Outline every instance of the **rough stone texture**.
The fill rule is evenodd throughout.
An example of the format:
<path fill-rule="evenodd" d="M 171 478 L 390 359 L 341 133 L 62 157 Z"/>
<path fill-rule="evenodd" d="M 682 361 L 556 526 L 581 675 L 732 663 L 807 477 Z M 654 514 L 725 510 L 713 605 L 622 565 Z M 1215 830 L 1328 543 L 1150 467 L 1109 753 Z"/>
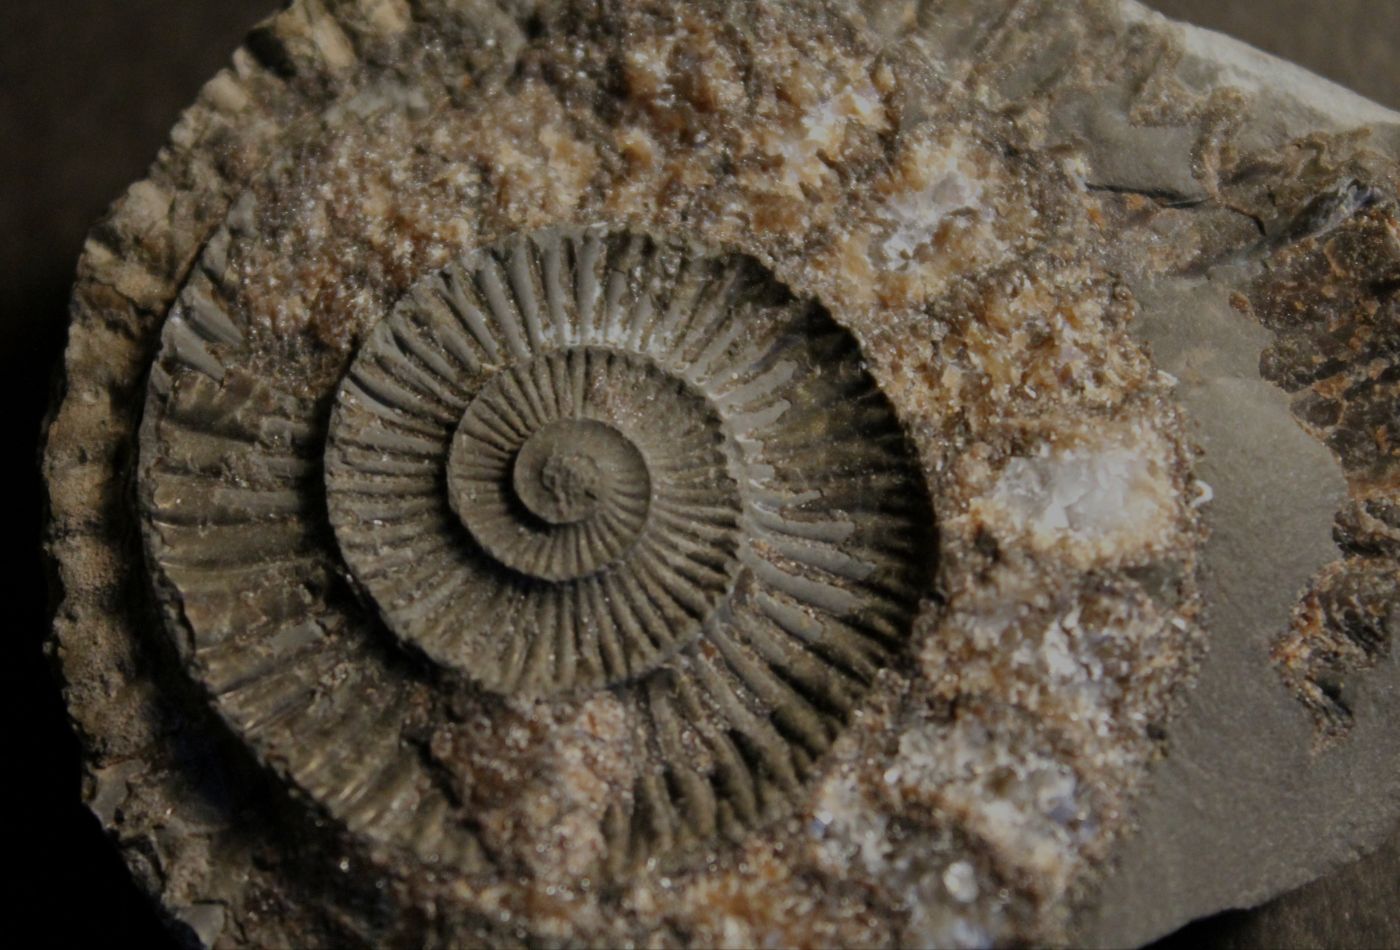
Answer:
<path fill-rule="evenodd" d="M 1316 87 L 1200 34 L 1176 35 L 1131 6 L 880 4 L 865 24 L 846 7 L 798 4 L 782 10 L 362 2 L 297 5 L 263 28 L 182 122 L 156 168 L 95 232 L 79 276 L 65 400 L 50 431 L 51 544 L 65 589 L 57 627 L 74 716 L 90 748 L 93 806 L 124 842 L 132 867 L 192 934 L 233 944 L 351 938 L 884 944 L 1068 940 L 1075 905 L 1099 940 L 1143 939 L 1197 913 L 1263 896 L 1309 873 L 1268 790 L 1290 781 L 1301 804 L 1348 827 L 1327 842 L 1337 856 L 1372 839 L 1396 780 L 1384 721 L 1395 694 L 1384 511 L 1395 487 L 1385 408 L 1394 366 L 1395 117 Z M 145 379 L 172 301 L 199 313 L 214 286 L 222 314 L 180 352 L 206 371 L 237 338 L 250 340 L 249 370 L 297 396 L 338 377 L 366 333 L 413 283 L 471 249 L 517 231 L 602 218 L 752 255 L 797 295 L 817 299 L 855 339 L 922 461 L 939 529 L 937 568 L 905 660 L 877 675 L 790 817 L 667 877 L 642 873 L 603 889 L 585 854 L 513 851 L 544 827 L 564 827 L 571 844 L 597 837 L 609 734 L 598 713 L 524 702 L 486 728 L 396 659 L 370 656 L 319 673 L 326 694 L 385 663 L 396 689 L 423 697 L 393 743 L 412 744 L 417 723 L 443 728 L 442 756 L 468 770 L 470 793 L 493 795 L 501 821 L 469 875 L 442 874 L 391 847 L 402 798 L 371 799 L 368 824 L 337 820 L 363 789 L 336 771 L 264 771 L 202 707 L 177 658 L 190 650 L 150 612 L 124 484 Z M 1144 832 L 1121 843 L 1122 873 L 1098 890 L 1201 642 L 1203 596 L 1214 651 L 1142 807 Z M 515 801 L 523 777 L 556 760 L 572 765 L 542 790 L 572 817 Z M 1172 891 L 1114 893 L 1147 867 L 1193 869 L 1204 859 L 1220 876 L 1165 874 Z M 1246 816 L 1263 823 L 1269 861 L 1220 841 Z M 1352 249 L 1342 266 L 1299 280 L 1337 241 Z M 1342 356 L 1311 365 L 1319 325 L 1335 333 Z M 453 788 L 438 769 L 413 780 L 421 793 Z M 451 822 L 476 821 L 460 794 L 447 796 Z M 1320 716 L 1326 749 L 1284 681 Z M 1347 561 L 1329 537 L 1340 510 Z"/>

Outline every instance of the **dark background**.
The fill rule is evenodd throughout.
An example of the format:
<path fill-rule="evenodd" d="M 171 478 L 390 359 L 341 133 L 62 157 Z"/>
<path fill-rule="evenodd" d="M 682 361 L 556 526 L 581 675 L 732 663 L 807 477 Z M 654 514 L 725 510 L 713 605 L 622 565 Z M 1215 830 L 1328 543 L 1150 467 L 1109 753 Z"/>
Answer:
<path fill-rule="evenodd" d="M 14 884 L 4 888 L 6 931 L 45 945 L 131 944 L 159 948 L 170 944 L 153 909 L 130 881 L 117 854 L 80 802 L 77 746 L 66 726 L 58 686 L 42 648 L 48 624 L 44 572 L 36 551 L 41 528 L 40 488 L 35 453 L 53 366 L 63 346 L 69 289 L 85 233 L 109 202 L 143 174 L 178 115 L 227 58 L 250 26 L 276 6 L 276 0 L 0 0 L 0 310 L 0 380 L 6 443 L 13 446 L 6 541 L 11 547 L 7 607 L 12 625 L 1 664 L 13 728 L 6 730 L 6 783 L 16 796 L 1 827 Z M 1400 2 L 1389 0 L 1159 0 L 1151 5 L 1178 17 L 1225 30 L 1400 108 Z M 1377 856 L 1256 912 L 1227 914 L 1195 925 L 1166 942 L 1173 946 L 1400 945 L 1400 845 L 1398 838 Z"/>

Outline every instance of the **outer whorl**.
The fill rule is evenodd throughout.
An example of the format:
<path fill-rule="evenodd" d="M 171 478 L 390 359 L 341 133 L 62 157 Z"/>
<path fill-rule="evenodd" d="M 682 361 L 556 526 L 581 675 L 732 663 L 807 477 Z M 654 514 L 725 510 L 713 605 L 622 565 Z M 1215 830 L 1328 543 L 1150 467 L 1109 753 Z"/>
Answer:
<path fill-rule="evenodd" d="M 587 229 L 520 235 L 423 278 L 367 336 L 335 390 L 328 422 L 321 423 L 324 397 L 280 393 L 277 383 L 231 370 L 244 335 L 212 302 L 171 320 L 152 390 L 143 454 L 143 501 L 152 563 L 176 595 L 169 621 L 193 646 L 187 660 L 235 728 L 314 798 L 349 786 L 323 804 L 395 844 L 437 839 L 435 810 L 401 809 L 398 798 L 420 767 L 392 742 L 400 673 L 377 657 L 389 635 L 472 688 L 505 697 L 557 696 L 570 703 L 606 688 L 627 707 L 633 793 L 607 818 L 613 867 L 738 837 L 790 801 L 879 669 L 901 648 L 927 575 L 929 504 L 891 408 L 863 369 L 856 344 L 819 306 L 795 298 L 751 259 L 625 233 Z M 351 762 L 331 760 L 304 736 L 384 739 Z M 372 612 L 359 611 L 328 579 L 342 561 Z M 353 662 L 344 686 L 326 695 L 311 671 Z M 415 827 L 395 829 L 383 819 L 397 813 Z"/>

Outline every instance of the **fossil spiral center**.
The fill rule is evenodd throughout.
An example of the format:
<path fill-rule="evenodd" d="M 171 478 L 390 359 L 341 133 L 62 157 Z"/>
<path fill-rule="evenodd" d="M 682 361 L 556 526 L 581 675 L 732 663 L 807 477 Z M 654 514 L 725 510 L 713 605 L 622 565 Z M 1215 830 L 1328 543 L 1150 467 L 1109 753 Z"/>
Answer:
<path fill-rule="evenodd" d="M 515 469 L 515 485 L 518 496 L 534 514 L 553 524 L 578 522 L 592 512 L 603 489 L 603 474 L 597 461 L 592 455 L 570 451 L 566 446 L 552 444 L 535 453 L 544 459 L 538 465 L 525 465 L 518 457 Z"/>
<path fill-rule="evenodd" d="M 643 675 L 695 640 L 724 601 L 738 576 L 742 495 L 734 473 L 738 451 L 713 399 L 678 370 L 643 351 L 606 342 L 541 346 L 495 366 L 444 368 L 436 379 L 452 383 L 436 405 L 421 394 L 430 380 L 414 362 L 432 353 L 424 343 L 410 354 L 397 349 L 408 332 L 390 320 L 367 340 L 352 367 L 331 425 L 327 480 L 332 520 L 346 561 L 394 634 L 495 692 L 547 693 L 616 683 Z M 438 323 L 432 329 L 444 336 L 453 330 Z M 409 308 L 399 313 L 427 320 Z"/>
<path fill-rule="evenodd" d="M 681 488 L 737 514 L 739 502 L 725 461 L 723 428 L 705 398 L 643 356 L 600 347 L 582 347 L 551 351 L 498 372 L 482 386 L 468 406 L 452 439 L 446 469 L 448 498 L 452 508 L 476 544 L 498 564 L 528 579 L 558 583 L 576 580 L 616 567 L 638 543 L 648 528 L 663 529 L 667 506 Z M 716 564 L 730 560 L 728 541 L 714 551 Z"/>
<path fill-rule="evenodd" d="M 594 516 L 612 491 L 638 494 L 645 489 L 648 478 L 644 462 L 635 446 L 613 426 L 593 420 L 560 420 L 535 433 L 522 447 L 513 465 L 512 482 L 516 496 L 531 514 L 551 525 L 575 524 Z"/>

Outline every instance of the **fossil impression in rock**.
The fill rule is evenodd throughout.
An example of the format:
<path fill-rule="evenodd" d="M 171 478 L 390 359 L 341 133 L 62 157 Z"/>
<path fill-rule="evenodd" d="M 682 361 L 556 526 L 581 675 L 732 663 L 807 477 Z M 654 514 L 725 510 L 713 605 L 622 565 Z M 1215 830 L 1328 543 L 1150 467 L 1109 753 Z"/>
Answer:
<path fill-rule="evenodd" d="M 53 411 L 46 460 L 59 595 L 55 637 L 75 723 L 87 747 L 89 801 L 181 935 L 206 944 L 957 945 L 1145 941 L 1201 913 L 1262 900 L 1376 840 L 1396 818 L 1397 590 L 1397 320 L 1400 271 L 1395 115 L 1205 33 L 1183 31 L 1129 4 L 495 3 L 478 0 L 298 0 L 259 29 L 185 116 L 153 169 L 93 232 L 80 267 L 62 398 Z M 1289 808 L 1309 815 L 1319 837 L 1284 834 Z"/>
<path fill-rule="evenodd" d="M 853 339 L 815 304 L 794 299 L 756 262 L 622 232 L 574 228 L 518 235 L 423 277 L 364 339 L 332 392 L 290 392 L 247 356 L 248 337 L 211 289 L 191 290 L 166 323 L 143 423 L 139 502 L 152 574 L 186 660 L 219 713 L 257 756 L 365 837 L 461 874 L 483 866 L 482 842 L 450 805 L 471 787 L 432 790 L 403 726 L 413 715 L 405 668 L 424 658 L 424 675 L 490 723 L 510 716 L 509 701 L 606 704 L 608 741 L 598 752 L 625 787 L 600 805 L 605 868 L 620 871 L 742 838 L 757 823 L 785 810 L 877 673 L 901 649 L 932 562 L 930 503 L 893 411 L 863 368 Z M 557 827 L 538 828 L 513 847 L 556 845 Z M 326 693 L 326 677 L 340 668 L 353 679 Z"/>

